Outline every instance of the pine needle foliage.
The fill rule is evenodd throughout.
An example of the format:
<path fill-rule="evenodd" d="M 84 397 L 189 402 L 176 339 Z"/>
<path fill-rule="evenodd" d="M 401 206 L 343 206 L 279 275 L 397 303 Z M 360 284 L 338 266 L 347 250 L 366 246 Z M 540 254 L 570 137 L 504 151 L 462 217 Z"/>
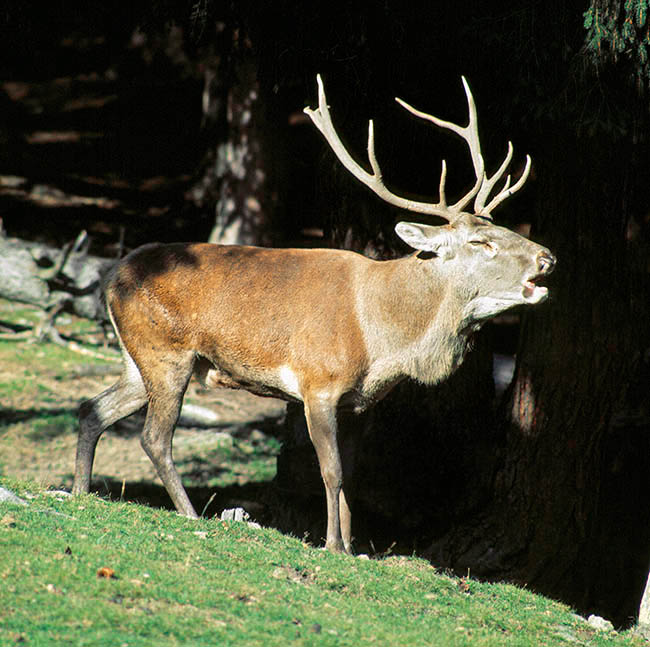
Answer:
<path fill-rule="evenodd" d="M 589 8 L 584 12 L 584 26 L 587 31 L 585 45 L 586 52 L 594 58 L 597 63 L 603 60 L 611 60 L 616 62 L 624 58 L 631 66 L 631 72 L 639 87 L 650 87 L 650 60 L 649 56 L 650 40 L 650 22 L 648 18 L 650 0 L 591 0 Z"/>

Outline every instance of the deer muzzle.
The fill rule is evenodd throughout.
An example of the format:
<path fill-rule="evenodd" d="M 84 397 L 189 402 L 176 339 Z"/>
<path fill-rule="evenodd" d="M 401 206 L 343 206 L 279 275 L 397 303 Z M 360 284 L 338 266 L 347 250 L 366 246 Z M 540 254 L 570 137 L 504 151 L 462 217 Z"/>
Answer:
<path fill-rule="evenodd" d="M 534 304 L 544 301 L 548 296 L 548 288 L 537 284 L 552 272 L 556 263 L 556 259 L 549 250 L 544 249 L 537 254 L 536 261 L 537 273 L 526 278 L 523 283 L 523 296 L 527 303 Z"/>

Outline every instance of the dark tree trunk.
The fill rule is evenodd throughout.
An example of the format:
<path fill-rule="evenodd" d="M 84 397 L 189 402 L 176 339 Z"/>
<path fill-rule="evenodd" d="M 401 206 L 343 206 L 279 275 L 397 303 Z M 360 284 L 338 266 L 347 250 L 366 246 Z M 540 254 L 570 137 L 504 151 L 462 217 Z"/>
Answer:
<path fill-rule="evenodd" d="M 635 614 L 645 579 L 650 538 L 650 515 L 639 493 L 648 491 L 650 462 L 649 423 L 637 391 L 644 388 L 647 404 L 647 366 L 649 306 L 647 268 L 636 268 L 629 226 L 630 156 L 624 145 L 580 140 L 564 131 L 562 140 L 540 157 L 538 168 L 538 228 L 533 237 L 553 249 L 560 261 L 551 282 L 551 301 L 524 316 L 515 379 L 504 406 L 505 447 L 501 466 L 495 474 L 492 504 L 475 520 L 459 526 L 432 547 L 435 558 L 445 565 L 488 577 L 513 579 L 540 591 L 569 600 L 582 610 L 599 612 L 624 625 Z"/>
<path fill-rule="evenodd" d="M 204 62 L 203 123 L 206 138 L 215 142 L 208 152 L 202 176 L 188 194 L 199 207 L 214 209 L 215 221 L 209 240 L 214 243 L 233 244 L 268 245 L 274 241 L 272 224 L 278 204 L 277 185 L 280 165 L 277 118 L 271 116 L 273 101 L 258 78 L 259 61 L 248 38 L 238 29 L 231 30 L 222 24 L 221 51 Z"/>
<path fill-rule="evenodd" d="M 234 72 L 236 81 L 227 92 L 226 104 L 227 138 L 218 144 L 214 159 L 214 167 L 208 171 L 218 183 L 218 195 L 215 207 L 215 225 L 210 236 L 210 242 L 228 244 L 268 244 L 272 241 L 271 222 L 277 199 L 273 186 L 273 168 L 271 157 L 274 150 L 272 132 L 265 114 L 268 104 L 261 95 L 261 87 L 256 77 L 258 67 L 255 61 L 245 60 L 237 63 Z"/>
<path fill-rule="evenodd" d="M 497 482 L 495 494 L 521 522 L 511 547 L 522 546 L 525 556 L 515 564 L 514 576 L 543 591 L 566 591 L 581 607 L 618 612 L 618 622 L 634 612 L 633 592 L 642 587 L 644 574 L 635 569 L 634 544 L 641 535 L 650 546 L 649 513 L 638 507 L 633 486 L 648 485 L 648 442 L 637 433 L 637 438 L 618 438 L 624 443 L 636 443 L 640 454 L 625 466 L 631 491 L 612 493 L 607 473 L 614 467 L 608 451 L 610 438 L 636 432 L 631 428 L 621 430 L 621 422 L 614 416 L 626 410 L 643 355 L 647 351 L 649 303 L 636 297 L 647 292 L 647 276 L 634 277 L 628 240 L 630 169 L 630 152 L 593 143 L 567 158 L 546 157 L 538 208 L 545 238 L 562 259 L 551 305 L 536 316 L 528 318 L 523 332 L 515 383 L 508 404 L 508 456 Z M 622 500 L 611 501 L 612 494 L 624 495 Z M 566 222 L 569 205 L 571 226 Z"/>

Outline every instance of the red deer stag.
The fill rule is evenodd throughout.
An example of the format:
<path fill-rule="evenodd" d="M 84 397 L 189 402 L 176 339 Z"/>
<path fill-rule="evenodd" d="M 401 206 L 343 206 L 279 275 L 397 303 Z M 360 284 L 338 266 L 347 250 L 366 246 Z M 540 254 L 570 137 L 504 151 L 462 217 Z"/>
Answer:
<path fill-rule="evenodd" d="M 446 165 L 443 161 L 437 203 L 424 203 L 403 198 L 386 189 L 375 155 L 371 120 L 367 147 L 372 173 L 353 160 L 334 130 L 319 76 L 319 108 L 305 110 L 343 165 L 382 199 L 405 210 L 443 217 L 449 223 L 440 227 L 399 221 L 395 233 L 417 251 L 397 260 L 375 261 L 354 252 L 328 249 L 273 249 L 205 244 L 148 244 L 130 253 L 110 272 L 105 287 L 107 308 L 123 351 L 124 369 L 117 383 L 81 406 L 73 492 L 88 492 L 96 443 L 105 428 L 148 404 L 141 442 L 180 514 L 197 517 L 172 460 L 172 439 L 186 387 L 193 373 L 208 387 L 225 386 L 302 402 L 326 491 L 327 513 L 326 549 L 351 551 L 350 479 L 354 434 L 337 434 L 337 414 L 346 411 L 363 412 L 406 377 L 431 385 L 445 379 L 459 366 L 467 350 L 469 336 L 488 319 L 514 306 L 545 301 L 548 290 L 536 283 L 553 269 L 556 260 L 549 250 L 491 222 L 491 211 L 524 184 L 530 169 L 529 157 L 522 177 L 511 187 L 510 175 L 491 201 L 490 194 L 512 160 L 512 144 L 501 166 L 491 177 L 486 174 L 480 147 L 475 104 L 464 78 L 470 123 L 465 128 L 421 112 L 398 100 L 411 113 L 459 135 L 468 144 L 477 180 L 469 192 L 454 204 L 448 204 L 445 192 Z M 463 211 L 473 198 L 473 211 Z"/>

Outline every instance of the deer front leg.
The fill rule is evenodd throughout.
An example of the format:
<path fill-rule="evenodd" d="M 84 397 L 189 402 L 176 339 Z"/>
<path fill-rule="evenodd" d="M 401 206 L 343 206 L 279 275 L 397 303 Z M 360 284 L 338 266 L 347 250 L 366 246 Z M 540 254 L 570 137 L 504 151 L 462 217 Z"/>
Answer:
<path fill-rule="evenodd" d="M 315 396 L 311 398 L 305 398 L 305 413 L 310 437 L 317 454 L 322 478 L 325 484 L 327 508 L 327 524 L 326 549 L 335 552 L 341 552 L 347 549 L 342 540 L 340 514 L 340 499 L 343 481 L 343 473 L 337 438 L 336 403 L 329 399 Z"/>
<path fill-rule="evenodd" d="M 341 532 L 344 548 L 347 553 L 352 554 L 352 519 L 351 506 L 354 493 L 354 473 L 356 452 L 361 430 L 356 428 L 359 422 L 358 417 L 348 413 L 343 420 L 339 417 L 338 443 L 341 459 L 343 478 L 342 486 L 339 497 L 339 511 Z"/>

